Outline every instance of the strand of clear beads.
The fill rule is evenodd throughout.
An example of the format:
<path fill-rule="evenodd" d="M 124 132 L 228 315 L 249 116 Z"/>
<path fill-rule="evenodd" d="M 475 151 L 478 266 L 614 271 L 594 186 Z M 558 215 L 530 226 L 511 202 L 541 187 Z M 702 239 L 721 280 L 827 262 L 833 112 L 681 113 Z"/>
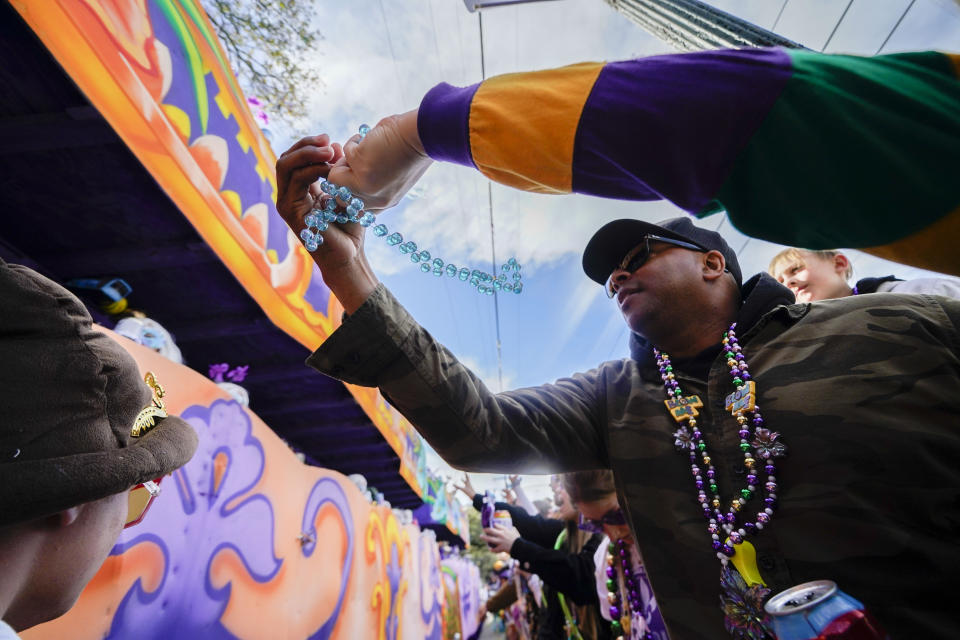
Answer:
<path fill-rule="evenodd" d="M 395 232 L 391 233 L 385 224 L 380 223 L 373 228 L 374 235 L 385 238 L 388 245 L 398 247 L 401 253 L 409 256 L 411 261 L 419 264 L 421 271 L 438 277 L 447 276 L 469 284 L 477 289 L 479 294 L 490 295 L 501 292 L 520 294 L 523 289 L 521 266 L 513 257 L 501 266 L 498 276 L 482 270 L 459 267 L 452 263 L 446 263 L 441 257 L 433 257 L 428 250 L 418 250 L 417 244 L 412 241 L 404 242 L 402 234 Z M 508 276 L 512 271 L 512 276 Z"/>
<path fill-rule="evenodd" d="M 374 235 L 385 238 L 388 245 L 398 247 L 401 253 L 409 256 L 411 261 L 419 264 L 422 273 L 431 273 L 437 277 L 447 276 L 468 283 L 482 295 L 493 295 L 498 292 L 520 294 L 523 289 L 521 266 L 512 256 L 501 268 L 499 274 L 495 276 L 489 272 L 457 266 L 438 257 L 433 257 L 428 250 L 418 250 L 417 243 L 410 241 L 404 242 L 403 237 L 399 232 L 390 233 L 385 224 L 378 224 L 372 228 Z M 308 252 L 316 251 L 323 243 L 322 233 L 328 229 L 330 224 L 359 224 L 365 228 L 373 225 L 376 216 L 364 210 L 365 202 L 353 195 L 349 188 L 324 180 L 320 184 L 321 191 L 328 196 L 323 205 L 318 197 L 317 204 L 304 218 L 305 228 L 298 234 Z M 359 129 L 361 140 L 370 131 L 370 126 L 361 125 Z M 342 209 L 337 200 L 343 203 Z"/>

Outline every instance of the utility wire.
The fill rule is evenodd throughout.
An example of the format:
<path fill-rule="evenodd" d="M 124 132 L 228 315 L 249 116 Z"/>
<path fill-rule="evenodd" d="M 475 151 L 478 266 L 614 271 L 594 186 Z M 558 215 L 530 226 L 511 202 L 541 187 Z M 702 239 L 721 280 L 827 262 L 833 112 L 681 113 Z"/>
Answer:
<path fill-rule="evenodd" d="M 784 0 L 784 2 L 780 9 L 776 18 L 771 28 L 771 32 L 775 30 L 783 14 L 786 7 L 790 0 Z"/>
<path fill-rule="evenodd" d="M 390 32 L 390 23 L 387 19 L 383 5 L 383 0 L 379 0 L 379 6 L 381 15 L 384 25 L 386 37 L 394 68 L 394 75 L 397 80 L 397 84 L 401 99 L 401 103 L 406 107 L 407 103 L 405 99 L 405 94 L 402 81 L 400 83 L 400 75 L 397 63 L 397 57 L 395 53 Z"/>
<path fill-rule="evenodd" d="M 502 363 L 502 350 L 499 307 L 498 302 L 499 292 L 494 291 L 494 302 L 496 337 L 497 366 L 499 390 L 503 392 Z M 488 179 L 488 205 L 490 226 L 492 271 L 493 277 L 497 279 L 497 263 L 495 247 L 495 230 L 492 197 L 492 184 Z M 482 80 L 486 80 L 483 22 L 483 12 L 481 8 L 477 11 L 478 17 L 481 63 L 481 72 Z"/>
<path fill-rule="evenodd" d="M 849 1 L 842 14 L 834 26 L 834 27 L 826 41 L 821 49 L 821 52 L 825 51 L 834 37 L 852 5 L 854 0 L 849 0 Z"/>
<path fill-rule="evenodd" d="M 887 44 L 906 16 L 917 0 L 911 0 L 910 4 L 906 7 L 900 17 L 883 42 L 877 50 L 875 55 L 879 55 L 880 53 Z"/>

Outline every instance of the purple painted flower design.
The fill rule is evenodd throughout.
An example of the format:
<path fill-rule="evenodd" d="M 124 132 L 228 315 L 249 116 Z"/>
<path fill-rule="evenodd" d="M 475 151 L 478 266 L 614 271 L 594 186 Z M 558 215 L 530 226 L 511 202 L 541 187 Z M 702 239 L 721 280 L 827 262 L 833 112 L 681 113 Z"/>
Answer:
<path fill-rule="evenodd" d="M 681 451 L 685 451 L 693 448 L 692 434 L 691 433 L 686 426 L 681 426 L 674 434 L 675 441 L 674 444 L 677 449 Z"/>
<path fill-rule="evenodd" d="M 386 622 L 386 636 L 387 640 L 397 640 L 399 631 L 399 615 L 402 605 L 398 596 L 400 589 L 400 584 L 402 576 L 402 567 L 400 561 L 398 548 L 396 542 L 392 542 L 389 548 L 389 560 L 385 567 L 390 593 L 390 610 Z"/>
<path fill-rule="evenodd" d="M 426 632 L 425 640 L 441 640 L 443 628 L 443 591 L 441 581 L 440 569 L 438 561 L 439 556 L 436 549 L 436 536 L 432 530 L 428 529 L 421 532 L 419 542 L 420 590 L 421 616 Z"/>
<path fill-rule="evenodd" d="M 347 545 L 341 570 L 340 588 L 337 602 L 329 617 L 318 630 L 309 636 L 309 640 L 327 640 L 332 634 L 343 605 L 349 580 L 354 550 L 354 525 L 348 499 L 343 489 L 337 481 L 331 478 L 322 478 L 314 484 L 305 506 L 301 526 L 302 545 L 301 552 L 304 557 L 309 557 L 315 552 L 317 545 L 317 532 L 314 524 L 323 505 L 330 504 L 337 510 L 345 530 Z"/>
<path fill-rule="evenodd" d="M 118 606 L 108 637 L 151 639 L 198 637 L 217 639 L 235 638 L 220 620 L 230 598 L 231 584 L 215 585 L 211 579 L 211 567 L 221 553 L 232 553 L 239 557 L 248 575 L 257 582 L 268 582 L 277 574 L 283 561 L 274 555 L 274 509 L 266 495 L 251 492 L 264 471 L 264 453 L 259 440 L 252 435 L 252 426 L 249 416 L 236 401 L 217 400 L 210 407 L 193 406 L 181 413 L 181 417 L 194 427 L 200 438 L 198 450 L 189 463 L 163 482 L 161 495 L 142 524 L 124 532 L 110 554 L 119 555 L 140 544 L 154 544 L 164 555 L 163 575 L 159 587 L 148 593 L 138 579 Z"/>
<path fill-rule="evenodd" d="M 787 451 L 786 444 L 776 441 L 780 435 L 778 432 L 773 432 L 765 428 L 756 428 L 752 445 L 756 452 L 761 458 L 766 459 L 785 456 Z"/>

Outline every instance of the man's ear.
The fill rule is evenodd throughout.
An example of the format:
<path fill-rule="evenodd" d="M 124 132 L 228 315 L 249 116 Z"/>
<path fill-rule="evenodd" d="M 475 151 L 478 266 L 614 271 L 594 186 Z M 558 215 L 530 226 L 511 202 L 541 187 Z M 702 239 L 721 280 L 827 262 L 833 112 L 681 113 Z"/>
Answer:
<path fill-rule="evenodd" d="M 84 505 L 78 505 L 55 513 L 44 516 L 37 517 L 19 524 L 18 526 L 35 531 L 51 531 L 58 530 L 71 525 L 78 520 Z"/>
<path fill-rule="evenodd" d="M 84 505 L 80 505 L 71 507 L 46 517 L 47 525 L 52 528 L 61 528 L 69 526 L 76 522 Z"/>
<path fill-rule="evenodd" d="M 721 277 L 725 272 L 725 258 L 718 250 L 712 250 L 703 254 L 703 272 L 705 280 L 715 280 Z"/>

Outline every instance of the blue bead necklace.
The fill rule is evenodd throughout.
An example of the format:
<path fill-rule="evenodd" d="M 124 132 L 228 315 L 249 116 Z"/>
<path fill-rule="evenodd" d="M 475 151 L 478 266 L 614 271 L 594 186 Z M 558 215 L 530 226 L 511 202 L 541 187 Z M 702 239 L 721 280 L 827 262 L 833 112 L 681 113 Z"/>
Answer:
<path fill-rule="evenodd" d="M 497 292 L 520 294 L 523 289 L 521 266 L 513 256 L 502 266 L 497 276 L 485 271 L 460 267 L 433 256 L 426 250 L 418 250 L 417 243 L 410 241 L 404 242 L 403 237 L 399 232 L 390 233 L 385 224 L 378 224 L 372 228 L 374 235 L 385 238 L 388 245 L 398 247 L 402 254 L 409 255 L 411 261 L 420 264 L 420 271 L 439 277 L 446 276 L 467 282 L 483 295 L 493 295 Z M 375 215 L 365 211 L 363 201 L 353 195 L 349 188 L 323 180 L 320 184 L 321 191 L 329 197 L 322 206 L 318 197 L 317 204 L 304 218 L 305 227 L 298 235 L 308 252 L 315 252 L 323 243 L 322 233 L 328 229 L 330 224 L 359 224 L 365 228 L 372 226 L 375 221 Z M 368 125 L 360 125 L 359 132 L 362 140 L 371 129 Z M 510 271 L 513 276 L 508 279 Z"/>

